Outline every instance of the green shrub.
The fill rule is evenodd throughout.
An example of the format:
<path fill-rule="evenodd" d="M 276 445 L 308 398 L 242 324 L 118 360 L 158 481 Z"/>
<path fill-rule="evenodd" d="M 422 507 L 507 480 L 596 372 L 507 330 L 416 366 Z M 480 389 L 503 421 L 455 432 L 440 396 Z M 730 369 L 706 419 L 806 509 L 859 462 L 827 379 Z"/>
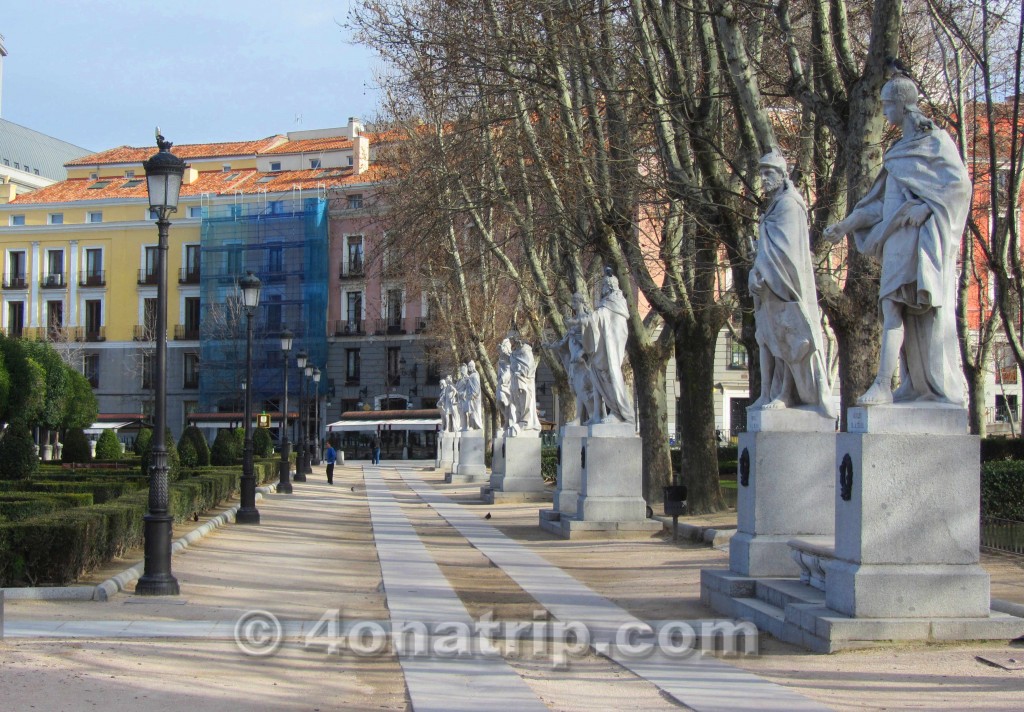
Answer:
<path fill-rule="evenodd" d="M 169 478 L 174 480 L 179 474 L 181 469 L 181 465 L 177 449 L 174 443 L 173 437 L 169 428 L 165 428 L 165 447 L 167 454 L 167 462 Z M 140 469 L 143 474 L 149 473 L 152 444 L 152 438 L 150 437 L 145 444 L 144 450 L 139 453 L 140 457 Z"/>
<path fill-rule="evenodd" d="M 98 440 L 96 448 L 96 459 L 102 461 L 113 461 L 120 460 L 123 455 L 120 441 L 115 431 L 111 429 L 104 429 Z M 142 432 L 152 433 L 147 430 Z"/>
<path fill-rule="evenodd" d="M 134 444 L 134 453 L 140 456 L 148 450 L 153 433 L 149 428 L 140 430 Z"/>
<path fill-rule="evenodd" d="M 981 467 L 981 511 L 984 516 L 1020 521 L 1024 521 L 1024 461 L 993 461 L 983 463 Z"/>
<path fill-rule="evenodd" d="M 182 466 L 192 469 L 199 467 L 204 467 L 210 465 L 210 450 L 205 437 L 197 426 L 189 426 L 184 430 L 178 443 L 179 455 Z"/>
<path fill-rule="evenodd" d="M 211 450 L 210 463 L 215 466 L 223 466 L 236 464 L 240 461 L 242 453 L 242 443 L 236 436 L 237 431 L 230 429 L 219 429 Z"/>
<path fill-rule="evenodd" d="M 28 426 L 17 420 L 10 424 L 0 441 L 0 479 L 15 480 L 27 479 L 36 471 L 39 465 L 39 460 L 35 453 L 34 442 Z"/>
<path fill-rule="evenodd" d="M 253 434 L 254 457 L 270 457 L 274 452 L 274 444 L 272 439 L 268 430 L 264 428 L 257 428 Z"/>
<path fill-rule="evenodd" d="M 66 431 L 64 439 L 61 458 L 62 462 L 71 463 L 86 463 L 92 460 L 91 449 L 87 438 L 83 430 L 79 428 L 71 428 Z"/>
<path fill-rule="evenodd" d="M 0 517 L 8 521 L 20 521 L 32 517 L 52 513 L 64 509 L 66 505 L 58 499 L 32 493 L 0 493 Z"/>
<path fill-rule="evenodd" d="M 558 447 L 553 448 L 543 448 L 541 452 L 541 474 L 545 482 L 554 483 L 557 479 L 558 457 Z"/>

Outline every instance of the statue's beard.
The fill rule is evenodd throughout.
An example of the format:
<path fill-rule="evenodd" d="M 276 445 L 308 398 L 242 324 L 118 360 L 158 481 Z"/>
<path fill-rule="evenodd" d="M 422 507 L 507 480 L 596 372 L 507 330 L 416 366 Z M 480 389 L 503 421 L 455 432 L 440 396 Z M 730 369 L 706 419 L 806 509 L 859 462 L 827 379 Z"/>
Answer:
<path fill-rule="evenodd" d="M 767 195 L 772 195 L 782 187 L 784 183 L 784 179 L 781 176 L 773 175 L 770 177 L 762 178 L 763 187 Z"/>

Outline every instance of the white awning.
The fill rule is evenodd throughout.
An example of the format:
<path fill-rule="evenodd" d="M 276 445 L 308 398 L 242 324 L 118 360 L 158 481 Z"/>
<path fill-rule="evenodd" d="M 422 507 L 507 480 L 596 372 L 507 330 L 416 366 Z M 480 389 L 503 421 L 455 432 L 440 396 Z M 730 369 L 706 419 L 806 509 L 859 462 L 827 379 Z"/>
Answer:
<path fill-rule="evenodd" d="M 439 429 L 441 425 L 441 418 L 400 418 L 396 419 L 378 419 L 356 420 L 349 419 L 333 422 L 326 427 L 328 432 L 339 432 L 343 431 L 356 432 L 364 431 L 371 432 L 378 430 L 422 430 L 431 431 Z"/>
<path fill-rule="evenodd" d="M 123 422 L 95 422 L 88 428 L 84 429 L 84 434 L 90 434 L 97 435 L 102 433 L 102 431 L 110 429 L 114 430 L 118 430 L 129 425 L 138 424 L 138 421 L 125 421 Z"/>

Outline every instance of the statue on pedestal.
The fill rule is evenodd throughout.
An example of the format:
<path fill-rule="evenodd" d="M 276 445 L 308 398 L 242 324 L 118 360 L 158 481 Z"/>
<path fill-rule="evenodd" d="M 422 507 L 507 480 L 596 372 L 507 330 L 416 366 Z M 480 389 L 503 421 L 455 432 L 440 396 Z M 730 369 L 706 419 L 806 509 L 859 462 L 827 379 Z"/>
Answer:
<path fill-rule="evenodd" d="M 524 431 L 537 431 L 541 429 L 536 407 L 536 393 L 535 376 L 537 365 L 534 358 L 531 345 L 527 342 L 520 339 L 517 347 L 511 355 L 512 390 L 513 415 L 515 419 L 515 436 Z"/>
<path fill-rule="evenodd" d="M 591 312 L 585 296 L 578 292 L 573 295 L 573 314 L 566 317 L 567 332 L 561 340 L 545 345 L 557 354 L 567 373 L 570 386 L 573 390 L 576 401 L 577 417 L 566 425 L 578 425 L 592 422 L 600 422 L 599 403 L 583 343 L 582 324 L 589 316 Z"/>
<path fill-rule="evenodd" d="M 475 363 L 471 360 L 460 367 L 460 378 L 458 384 L 460 408 L 462 415 L 462 431 L 482 429 L 483 425 L 482 391 L 479 375 L 476 370 Z"/>
<path fill-rule="evenodd" d="M 761 180 L 769 201 L 759 224 L 759 237 L 756 256 L 749 277 L 749 289 L 754 301 L 757 341 L 759 346 L 761 375 L 761 395 L 749 408 L 776 409 L 806 405 L 816 408 L 825 416 L 834 418 L 827 364 L 825 360 L 807 223 L 807 205 L 789 180 L 786 160 L 776 149 L 760 158 L 759 169 Z"/>
<path fill-rule="evenodd" d="M 824 238 L 834 243 L 852 232 L 858 250 L 881 260 L 880 307 L 883 329 L 878 372 L 873 384 L 858 400 L 859 405 L 867 406 L 902 401 L 936 401 L 960 404 L 964 402 L 960 356 L 955 323 L 957 261 L 961 237 L 971 202 L 971 180 L 950 135 L 922 114 L 918 106 L 919 93 L 916 84 L 904 74 L 897 74 L 885 84 L 881 95 L 884 115 L 891 124 L 902 127 L 902 137 L 885 153 L 883 168 L 871 189 L 846 218 L 824 230 Z M 898 364 L 901 383 L 894 394 L 889 385 Z"/>
<path fill-rule="evenodd" d="M 510 339 L 504 338 L 499 345 L 499 350 L 497 374 L 497 404 L 503 432 L 509 435 L 514 435 L 513 429 L 516 425 L 516 419 L 512 388 L 512 370 L 511 359 L 512 349 Z"/>
<path fill-rule="evenodd" d="M 619 287 L 617 278 L 607 270 L 602 285 L 601 299 L 593 312 L 587 317 L 582 326 L 583 341 L 600 405 L 590 423 L 634 422 L 633 410 L 622 372 L 622 366 L 628 334 L 627 322 L 629 314 L 625 298 Z"/>

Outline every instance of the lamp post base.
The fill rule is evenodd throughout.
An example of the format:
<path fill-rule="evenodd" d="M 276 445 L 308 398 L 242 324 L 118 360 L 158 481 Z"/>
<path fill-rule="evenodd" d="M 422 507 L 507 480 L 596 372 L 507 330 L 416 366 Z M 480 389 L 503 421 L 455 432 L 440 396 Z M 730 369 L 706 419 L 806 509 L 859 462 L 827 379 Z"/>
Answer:
<path fill-rule="evenodd" d="M 171 575 L 171 543 L 173 518 L 166 515 L 159 516 L 146 514 L 144 518 L 145 564 L 145 573 L 138 579 L 134 594 L 154 596 L 180 594 L 179 582 Z"/>
<path fill-rule="evenodd" d="M 260 524 L 260 512 L 254 507 L 251 508 L 240 508 L 236 514 L 235 520 L 237 524 Z"/>
<path fill-rule="evenodd" d="M 290 478 L 290 463 L 288 459 L 283 459 L 279 464 L 279 481 L 276 490 L 277 493 L 282 494 L 292 494 L 293 490 Z"/>

